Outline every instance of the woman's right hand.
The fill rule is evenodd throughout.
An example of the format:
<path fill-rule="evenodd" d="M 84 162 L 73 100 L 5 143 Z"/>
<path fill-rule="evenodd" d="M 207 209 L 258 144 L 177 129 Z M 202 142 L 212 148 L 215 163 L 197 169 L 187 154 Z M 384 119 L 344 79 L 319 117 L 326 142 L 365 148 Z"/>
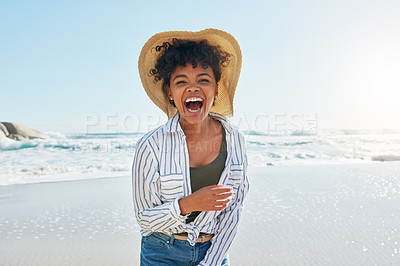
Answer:
<path fill-rule="evenodd" d="M 221 186 L 223 185 L 212 185 L 201 188 L 192 194 L 179 200 L 179 204 L 182 216 L 190 213 L 194 211 L 218 211 L 222 210 L 228 206 L 226 205 L 230 202 L 233 192 L 232 188 L 226 187 Z"/>

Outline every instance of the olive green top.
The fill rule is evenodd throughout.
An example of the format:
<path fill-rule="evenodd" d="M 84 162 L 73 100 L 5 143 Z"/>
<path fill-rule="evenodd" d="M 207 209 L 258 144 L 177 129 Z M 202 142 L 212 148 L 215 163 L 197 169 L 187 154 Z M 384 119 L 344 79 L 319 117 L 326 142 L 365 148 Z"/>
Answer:
<path fill-rule="evenodd" d="M 190 176 L 192 193 L 206 186 L 214 185 L 218 184 L 221 174 L 225 167 L 225 163 L 227 156 L 226 139 L 226 135 L 224 127 L 222 127 L 222 141 L 219 154 L 212 162 L 206 165 L 198 167 L 190 167 Z M 186 223 L 189 223 L 195 219 L 200 213 L 200 211 L 195 211 L 190 214 L 186 220 Z"/>

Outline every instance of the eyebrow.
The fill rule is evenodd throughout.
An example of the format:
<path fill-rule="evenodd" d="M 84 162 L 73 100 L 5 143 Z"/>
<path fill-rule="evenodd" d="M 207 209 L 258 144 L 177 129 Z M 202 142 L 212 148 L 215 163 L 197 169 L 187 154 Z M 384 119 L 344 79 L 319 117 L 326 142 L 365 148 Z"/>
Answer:
<path fill-rule="evenodd" d="M 201 76 L 207 76 L 211 78 L 211 76 L 209 74 L 205 73 L 201 73 L 197 75 L 198 77 Z M 173 80 L 177 79 L 178 78 L 184 78 L 188 76 L 181 74 L 183 75 L 177 75 Z"/>
<path fill-rule="evenodd" d="M 201 73 L 197 76 L 207 76 L 211 78 L 211 76 L 209 74 L 205 73 Z"/>
<path fill-rule="evenodd" d="M 178 78 L 182 78 L 183 76 L 183 78 L 187 76 L 185 75 L 177 75 L 173 80 L 177 79 Z"/>

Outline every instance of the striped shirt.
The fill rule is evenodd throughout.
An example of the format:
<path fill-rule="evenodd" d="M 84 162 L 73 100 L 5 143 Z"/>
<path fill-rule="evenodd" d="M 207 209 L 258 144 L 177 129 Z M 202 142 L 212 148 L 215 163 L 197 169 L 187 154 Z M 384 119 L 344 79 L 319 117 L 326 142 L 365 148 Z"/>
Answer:
<path fill-rule="evenodd" d="M 236 233 L 241 214 L 243 202 L 248 190 L 247 165 L 247 159 L 245 142 L 243 134 L 223 116 L 213 113 L 208 115 L 220 122 L 226 131 L 227 158 L 225 163 L 225 167 L 220 178 L 219 183 L 233 188 L 234 193 L 227 207 L 221 211 L 202 211 L 194 221 L 187 224 L 185 221 L 188 215 L 181 215 L 178 200 L 191 194 L 188 150 L 184 133 L 179 123 L 179 112 L 165 124 L 147 133 L 137 142 L 132 171 L 133 200 L 137 222 L 141 228 L 141 235 L 147 236 L 154 232 L 165 232 L 169 234 L 188 232 L 188 242 L 193 246 L 200 232 L 214 234 L 209 250 L 200 265 L 221 265 L 222 260 L 224 259 Z"/>

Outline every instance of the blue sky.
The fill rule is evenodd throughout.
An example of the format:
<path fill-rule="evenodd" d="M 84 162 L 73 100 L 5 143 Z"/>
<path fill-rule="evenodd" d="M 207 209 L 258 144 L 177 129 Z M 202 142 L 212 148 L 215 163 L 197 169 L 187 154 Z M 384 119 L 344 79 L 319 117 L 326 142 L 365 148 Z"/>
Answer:
<path fill-rule="evenodd" d="M 251 129 L 262 116 L 269 123 L 278 117 L 305 117 L 316 116 L 317 128 L 376 129 L 400 129 L 400 26 L 400 1 L 183 1 L 6 1 L 0 2 L 0 85 L 1 91 L 0 120 L 20 123 L 44 131 L 77 132 L 87 131 L 88 124 L 98 126 L 92 130 L 132 131 L 136 122 L 147 119 L 147 124 L 164 122 L 166 118 L 147 97 L 141 85 L 137 69 L 137 61 L 142 45 L 155 33 L 170 30 L 190 30 L 195 31 L 207 28 L 217 28 L 231 33 L 240 43 L 243 55 L 242 73 L 235 97 L 235 119 Z"/>

